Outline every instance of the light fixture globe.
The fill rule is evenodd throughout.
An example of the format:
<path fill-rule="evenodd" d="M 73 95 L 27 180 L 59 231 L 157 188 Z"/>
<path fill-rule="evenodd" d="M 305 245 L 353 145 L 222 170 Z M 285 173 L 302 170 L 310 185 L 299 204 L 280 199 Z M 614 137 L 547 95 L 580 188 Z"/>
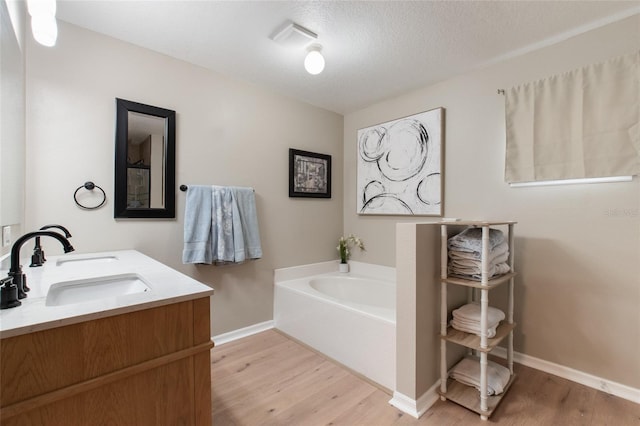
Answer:
<path fill-rule="evenodd" d="M 31 18 L 32 32 L 35 40 L 42 45 L 49 47 L 55 46 L 58 34 L 57 23 L 55 17 L 48 15 L 36 15 Z"/>
<path fill-rule="evenodd" d="M 313 45 L 308 49 L 308 53 L 304 61 L 304 65 L 306 70 L 309 74 L 316 75 L 322 72 L 325 66 L 325 62 L 324 58 L 320 52 L 321 48 L 319 45 Z"/>
<path fill-rule="evenodd" d="M 27 8 L 28 12 L 31 17 L 37 16 L 44 15 L 55 17 L 56 13 L 56 0 L 27 0 Z"/>

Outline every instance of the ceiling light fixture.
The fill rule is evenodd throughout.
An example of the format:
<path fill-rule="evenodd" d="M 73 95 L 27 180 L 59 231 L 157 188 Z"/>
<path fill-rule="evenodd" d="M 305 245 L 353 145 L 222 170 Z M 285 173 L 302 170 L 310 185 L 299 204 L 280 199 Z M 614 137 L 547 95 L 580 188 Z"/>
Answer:
<path fill-rule="evenodd" d="M 318 44 L 309 45 L 318 39 L 317 34 L 298 24 L 288 21 L 270 37 L 273 41 L 284 47 L 294 49 L 300 49 L 307 48 L 307 53 L 304 62 L 304 66 L 307 72 L 313 75 L 316 75 L 322 72 L 325 66 L 325 60 L 321 52 L 322 46 Z"/>
<path fill-rule="evenodd" d="M 55 17 L 56 11 L 56 0 L 27 0 L 27 6 L 28 12 L 31 17 L 32 34 L 35 40 L 39 43 L 48 47 L 54 46 L 56 42 L 58 33 L 57 24 Z"/>
<path fill-rule="evenodd" d="M 304 66 L 306 70 L 309 74 L 316 75 L 320 73 L 324 70 L 325 64 L 325 60 L 321 53 L 322 46 L 315 44 L 308 48 L 308 52 L 304 61 Z"/>
<path fill-rule="evenodd" d="M 272 40 L 284 47 L 291 48 L 304 48 L 317 39 L 317 34 L 316 34 L 304 27 L 290 21 L 284 28 L 273 35 Z"/>

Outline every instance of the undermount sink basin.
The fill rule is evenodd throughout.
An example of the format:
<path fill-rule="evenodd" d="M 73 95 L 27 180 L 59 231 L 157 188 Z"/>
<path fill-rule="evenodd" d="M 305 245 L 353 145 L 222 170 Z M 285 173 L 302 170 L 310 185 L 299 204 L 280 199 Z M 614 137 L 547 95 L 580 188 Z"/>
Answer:
<path fill-rule="evenodd" d="M 107 255 L 105 256 L 99 256 L 79 258 L 64 258 L 56 260 L 56 266 L 75 265 L 89 265 L 109 263 L 116 261 L 118 261 L 118 257 L 111 255 Z"/>
<path fill-rule="evenodd" d="M 150 286 L 144 281 L 142 277 L 134 273 L 123 274 L 60 282 L 52 284 L 47 294 L 45 304 L 47 306 L 56 306 L 73 304 L 111 298 L 131 294 L 147 292 L 151 290 Z"/>

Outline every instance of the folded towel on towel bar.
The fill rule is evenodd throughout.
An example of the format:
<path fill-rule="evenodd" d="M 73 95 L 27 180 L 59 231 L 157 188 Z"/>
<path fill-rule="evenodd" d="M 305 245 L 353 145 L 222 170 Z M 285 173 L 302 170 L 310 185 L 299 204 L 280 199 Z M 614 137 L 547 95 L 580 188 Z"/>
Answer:
<path fill-rule="evenodd" d="M 262 253 L 258 226 L 254 192 L 252 188 L 190 185 L 187 191 L 187 198 L 185 208 L 183 263 L 223 264 L 228 263 L 240 263 L 246 260 L 262 258 Z"/>
<path fill-rule="evenodd" d="M 209 264 L 213 261 L 211 239 L 212 215 L 212 186 L 198 186 L 194 185 L 189 187 L 186 197 L 185 209 L 184 230 L 183 263 L 198 263 Z"/>

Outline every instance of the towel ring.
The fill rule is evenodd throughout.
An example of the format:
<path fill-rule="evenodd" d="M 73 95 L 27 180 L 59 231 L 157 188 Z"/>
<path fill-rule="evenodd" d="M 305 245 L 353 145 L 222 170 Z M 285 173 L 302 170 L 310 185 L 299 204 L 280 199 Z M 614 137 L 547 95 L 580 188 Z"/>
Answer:
<path fill-rule="evenodd" d="M 92 210 L 97 209 L 104 205 L 107 199 L 105 191 L 102 188 L 90 181 L 88 181 L 83 185 L 77 188 L 74 193 L 73 197 L 76 204 L 81 208 L 87 210 Z M 92 191 L 96 188 L 102 192 L 102 201 L 98 205 L 94 206 L 86 206 L 80 203 L 77 198 L 78 191 L 83 188 L 87 190 Z"/>

